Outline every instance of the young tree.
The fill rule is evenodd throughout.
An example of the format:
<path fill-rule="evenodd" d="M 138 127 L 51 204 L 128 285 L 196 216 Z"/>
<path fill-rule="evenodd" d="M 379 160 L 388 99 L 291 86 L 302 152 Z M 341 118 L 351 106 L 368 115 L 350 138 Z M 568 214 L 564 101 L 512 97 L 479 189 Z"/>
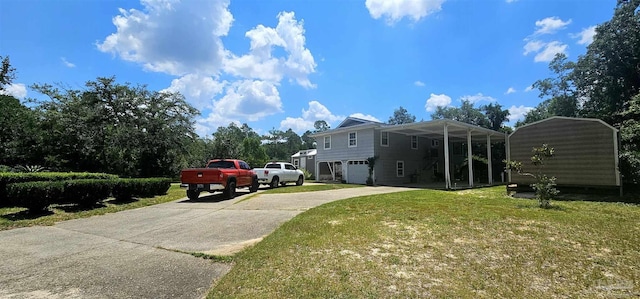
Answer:
<path fill-rule="evenodd" d="M 410 114 L 406 109 L 401 106 L 398 109 L 394 110 L 393 116 L 389 117 L 388 124 L 394 125 L 399 124 L 404 124 L 411 123 L 415 122 L 416 118 L 415 116 Z"/>
<path fill-rule="evenodd" d="M 544 164 L 546 160 L 554 156 L 554 148 L 550 147 L 547 144 L 543 144 L 542 147 L 537 148 L 533 148 L 532 152 L 531 163 L 536 168 L 536 172 L 523 172 L 522 167 L 522 162 L 518 161 L 507 161 L 507 168 L 518 172 L 518 174 L 533 177 L 537 182 L 530 185 L 536 192 L 536 196 L 539 202 L 541 208 L 547 209 L 551 207 L 551 201 L 560 192 L 555 188 L 556 184 L 556 177 L 549 177 L 543 173 Z"/>

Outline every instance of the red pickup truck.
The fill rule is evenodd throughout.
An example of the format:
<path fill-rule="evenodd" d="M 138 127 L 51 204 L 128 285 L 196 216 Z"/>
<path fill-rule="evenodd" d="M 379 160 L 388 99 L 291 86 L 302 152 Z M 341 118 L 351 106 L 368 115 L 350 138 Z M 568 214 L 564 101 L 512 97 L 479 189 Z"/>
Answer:
<path fill-rule="evenodd" d="M 226 198 L 235 198 L 236 188 L 244 187 L 248 187 L 250 192 L 257 192 L 259 185 L 256 174 L 247 163 L 241 160 L 229 159 L 215 159 L 209 161 L 205 168 L 195 168 L 185 169 L 181 171 L 181 187 L 187 189 L 186 193 L 189 199 L 197 199 L 202 191 L 207 191 L 211 193 L 218 191 L 222 191 Z"/>

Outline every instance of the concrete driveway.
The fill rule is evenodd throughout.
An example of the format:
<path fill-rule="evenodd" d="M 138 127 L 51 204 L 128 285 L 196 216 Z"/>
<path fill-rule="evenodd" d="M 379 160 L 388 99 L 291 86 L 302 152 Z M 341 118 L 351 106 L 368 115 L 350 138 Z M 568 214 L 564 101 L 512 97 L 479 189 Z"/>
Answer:
<path fill-rule="evenodd" d="M 239 193 L 235 199 L 223 200 L 220 195 L 201 196 L 198 201 L 191 201 L 186 198 L 168 203 L 89 218 L 66 221 L 52 226 L 21 228 L 0 232 L 0 298 L 200 298 L 206 295 L 213 282 L 225 275 L 230 269 L 230 265 L 194 257 L 186 252 L 202 252 L 212 254 L 232 254 L 249 245 L 257 242 L 296 215 L 310 208 L 329 202 L 352 197 L 410 190 L 406 188 L 386 187 L 363 187 L 304 193 L 280 194 L 260 194 L 246 201 L 247 193 Z"/>

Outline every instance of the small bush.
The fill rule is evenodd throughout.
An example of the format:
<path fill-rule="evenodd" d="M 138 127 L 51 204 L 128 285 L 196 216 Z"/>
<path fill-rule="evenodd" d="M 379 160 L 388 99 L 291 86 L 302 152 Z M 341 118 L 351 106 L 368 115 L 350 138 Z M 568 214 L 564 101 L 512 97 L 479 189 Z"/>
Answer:
<path fill-rule="evenodd" d="M 6 194 L 10 205 L 20 207 L 25 207 L 31 212 L 40 212 L 47 209 L 50 204 L 53 203 L 63 196 L 64 188 L 64 182 L 54 182 L 41 181 L 37 182 L 30 182 L 16 183 L 8 185 L 6 189 Z"/>

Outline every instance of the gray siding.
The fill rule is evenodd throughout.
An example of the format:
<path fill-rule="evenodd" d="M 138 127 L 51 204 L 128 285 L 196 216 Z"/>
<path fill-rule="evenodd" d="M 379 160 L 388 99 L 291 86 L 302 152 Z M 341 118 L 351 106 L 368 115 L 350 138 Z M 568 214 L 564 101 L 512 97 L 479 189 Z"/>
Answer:
<path fill-rule="evenodd" d="M 375 141 L 376 155 L 379 157 L 376 163 L 375 171 L 376 181 L 379 184 L 386 184 L 390 185 L 397 184 L 409 183 L 411 179 L 411 174 L 417 173 L 421 175 L 421 178 L 430 179 L 432 172 L 426 174 L 424 169 L 427 163 L 425 159 L 426 151 L 431 149 L 431 140 L 423 137 L 418 137 L 418 149 L 411 149 L 411 137 L 407 135 L 389 133 L 389 146 L 380 146 L 380 130 L 376 130 L 375 136 Z M 397 161 L 404 161 L 405 169 L 404 177 L 397 177 L 396 172 L 396 165 Z"/>
<path fill-rule="evenodd" d="M 374 131 L 373 127 L 368 129 L 357 130 L 333 134 L 331 136 L 331 149 L 324 149 L 324 137 L 319 137 L 317 141 L 317 151 L 316 162 L 333 161 L 365 160 L 369 157 L 374 156 Z M 348 147 L 348 136 L 349 132 L 357 132 L 357 147 Z"/>
<path fill-rule="evenodd" d="M 543 144 L 547 144 L 555 149 L 555 156 L 545 163 L 543 173 L 557 177 L 557 185 L 580 186 L 618 186 L 617 175 L 617 157 L 615 151 L 617 143 L 616 132 L 610 127 L 596 121 L 580 119 L 553 118 L 518 129 L 509 137 L 511 160 L 523 162 L 523 172 L 534 172 L 536 168 L 531 165 L 530 160 L 533 147 L 539 147 Z M 529 184 L 534 182 L 532 178 L 512 172 L 511 181 L 520 184 Z"/>

